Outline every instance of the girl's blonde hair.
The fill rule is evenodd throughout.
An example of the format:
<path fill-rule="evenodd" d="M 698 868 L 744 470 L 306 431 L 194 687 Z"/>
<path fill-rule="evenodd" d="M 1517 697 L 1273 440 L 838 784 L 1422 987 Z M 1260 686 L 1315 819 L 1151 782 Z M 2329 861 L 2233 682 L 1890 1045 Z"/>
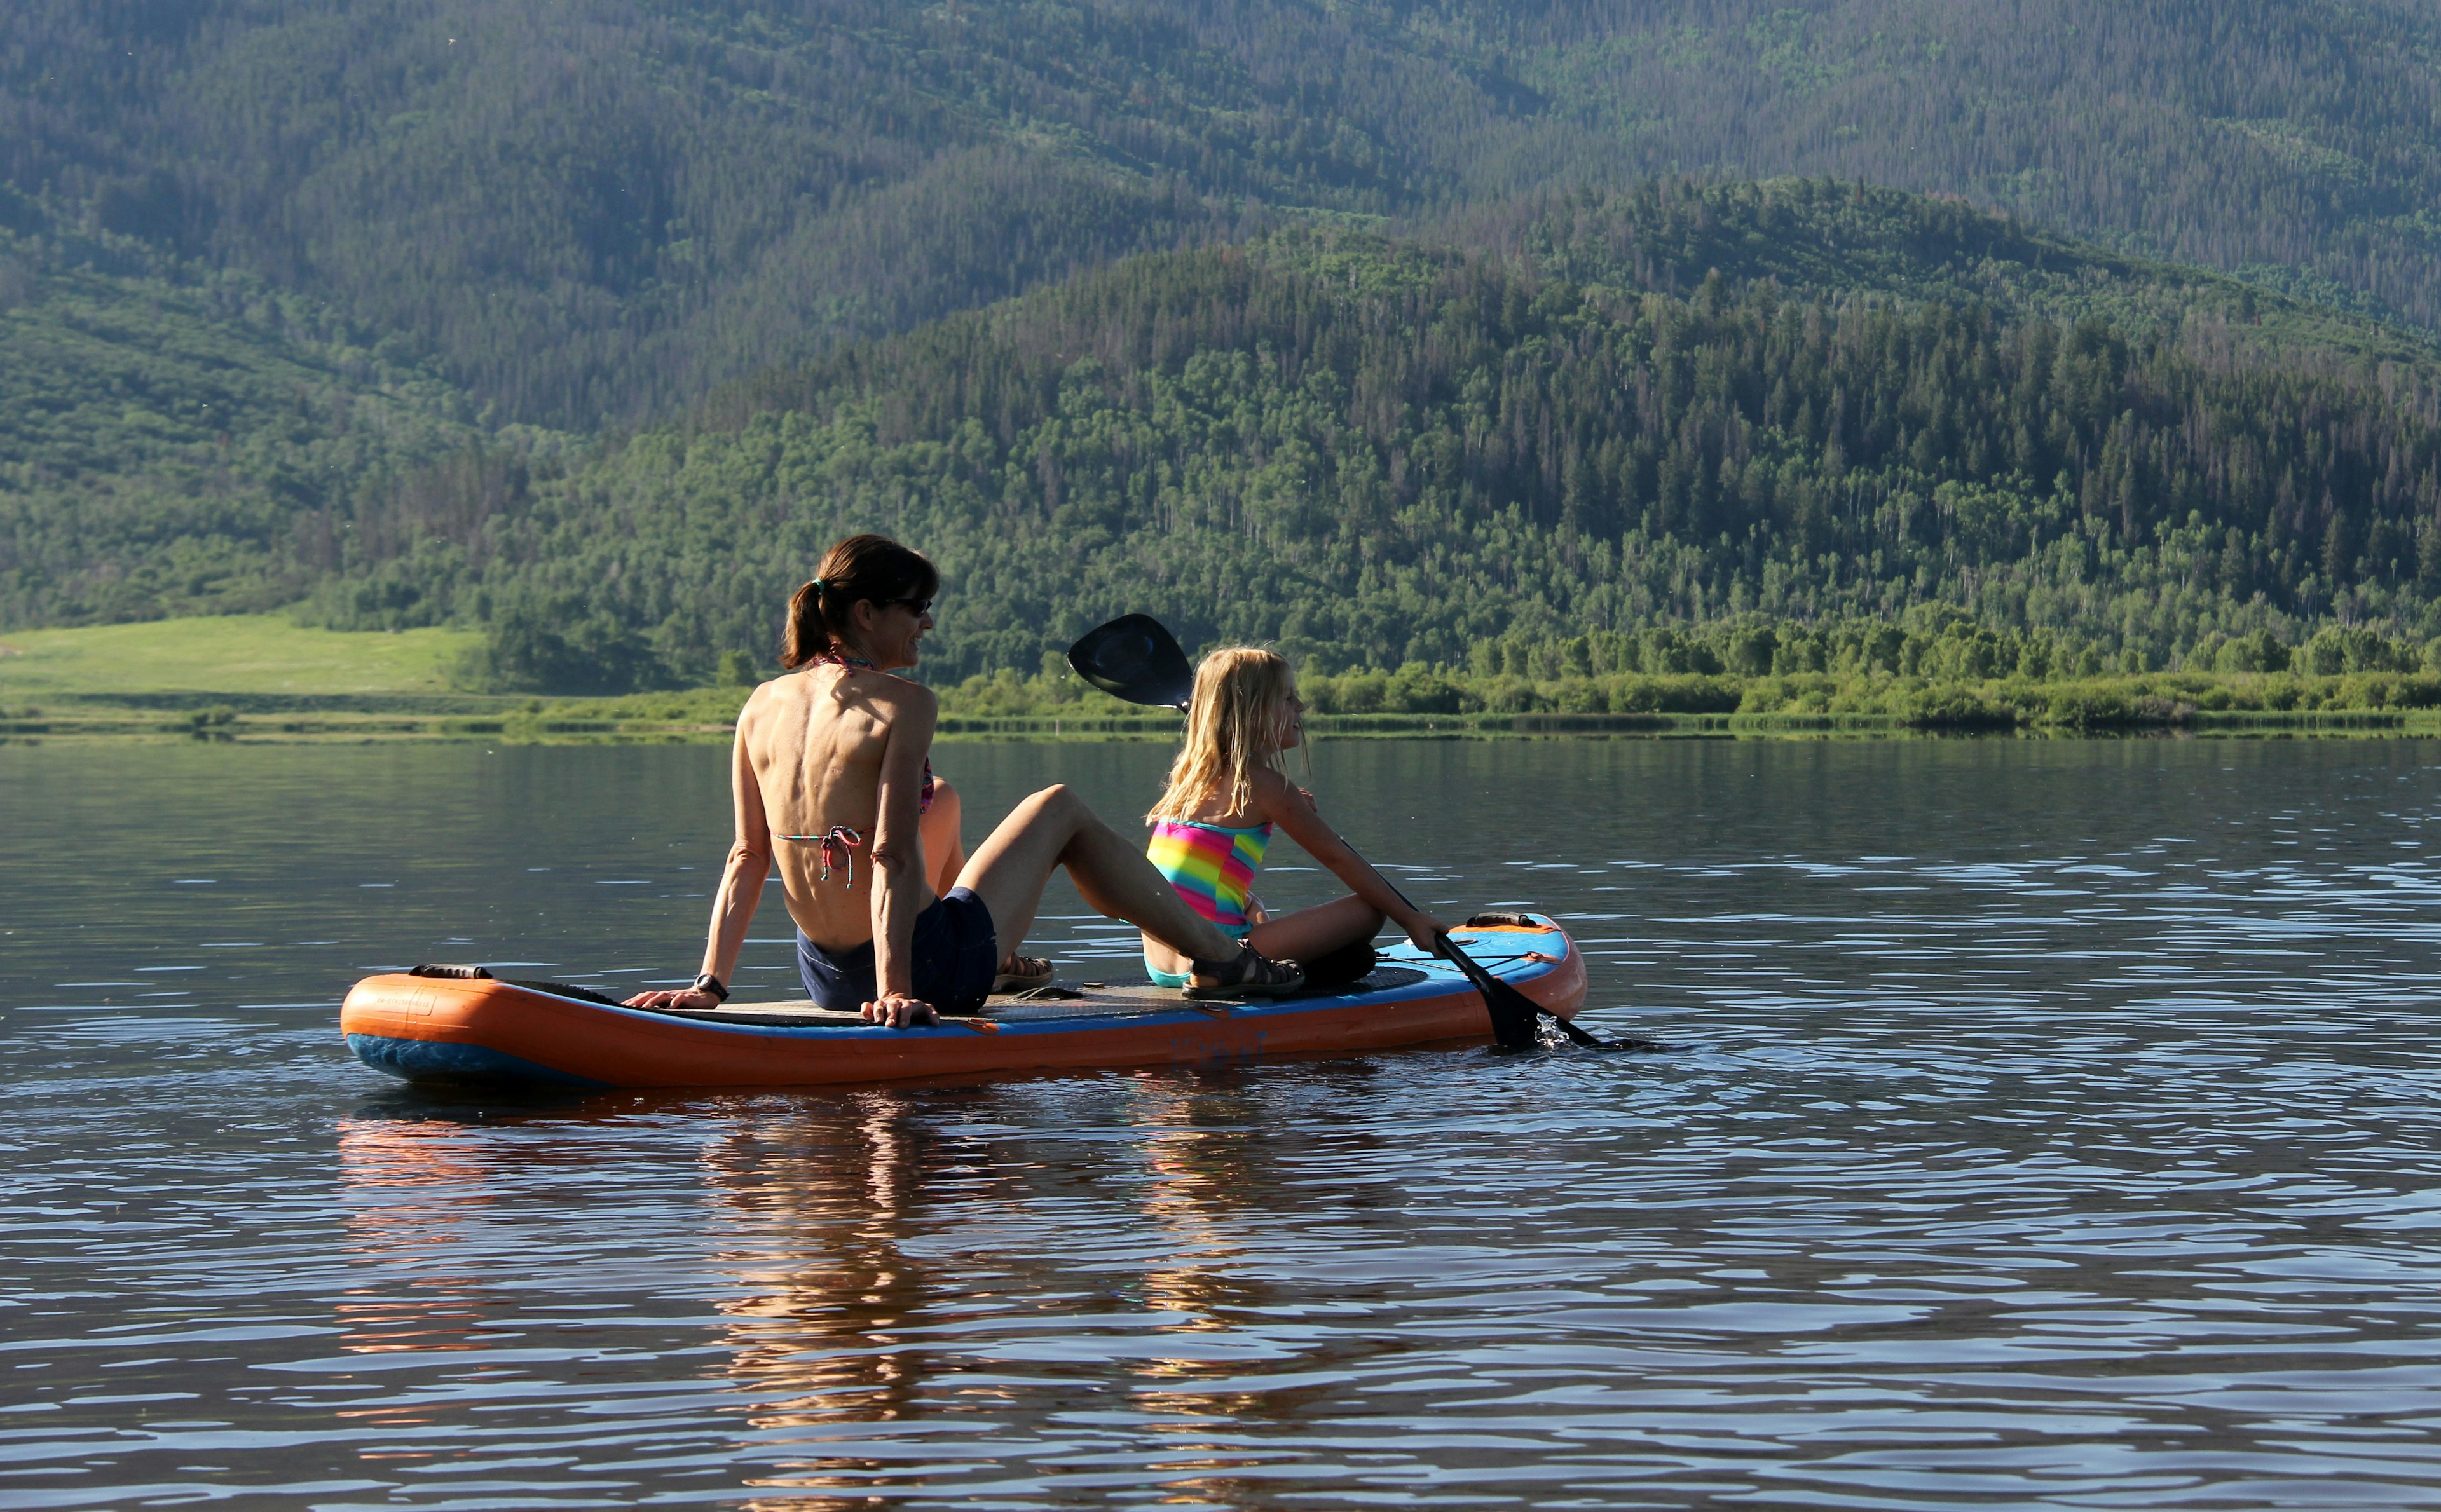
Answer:
<path fill-rule="evenodd" d="M 1252 772 L 1257 765 L 1279 768 L 1275 733 L 1297 685 L 1289 663 L 1275 652 L 1239 646 L 1213 652 L 1199 666 L 1189 705 L 1186 737 L 1169 771 L 1164 795 L 1147 816 L 1147 823 L 1168 819 L 1190 819 L 1217 795 L 1228 795 L 1227 813 L 1241 814 L 1252 804 Z"/>

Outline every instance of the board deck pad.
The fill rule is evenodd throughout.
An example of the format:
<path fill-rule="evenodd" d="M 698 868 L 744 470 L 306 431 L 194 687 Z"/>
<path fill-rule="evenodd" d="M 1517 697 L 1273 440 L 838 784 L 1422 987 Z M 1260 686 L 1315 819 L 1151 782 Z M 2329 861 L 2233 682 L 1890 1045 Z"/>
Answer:
<path fill-rule="evenodd" d="M 982 1016 L 1000 1021 L 1020 1022 L 1109 1017 L 1180 1010 L 1228 1011 L 1243 1004 L 1187 999 L 1182 989 L 1163 988 L 1145 981 L 1095 986 L 1054 982 L 1052 989 L 993 998 L 985 1003 Z M 1426 972 L 1401 967 L 1378 967 L 1367 978 L 1330 991 L 1303 992 L 1279 999 L 1257 999 L 1254 1003 L 1316 1001 L 1332 998 L 1357 997 L 1414 984 L 1426 980 Z"/>
<path fill-rule="evenodd" d="M 1148 981 L 1125 981 L 1104 984 L 1056 981 L 1049 987 L 988 999 L 979 1017 L 1001 1022 L 1038 1022 L 1128 1016 L 1185 1010 L 1227 1013 L 1244 1004 L 1186 999 L 1182 990 L 1159 987 Z M 798 1000 L 729 1005 L 708 1010 L 679 1009 L 650 1010 L 669 1017 L 729 1024 L 800 1027 L 865 1027 L 860 1015 L 823 1009 L 810 1000 Z M 1333 998 L 1358 997 L 1412 985 L 1427 980 L 1427 972 L 1401 966 L 1379 966 L 1364 980 L 1329 992 L 1304 992 L 1281 999 L 1256 999 L 1256 1006 L 1268 1002 L 1315 1002 Z"/>

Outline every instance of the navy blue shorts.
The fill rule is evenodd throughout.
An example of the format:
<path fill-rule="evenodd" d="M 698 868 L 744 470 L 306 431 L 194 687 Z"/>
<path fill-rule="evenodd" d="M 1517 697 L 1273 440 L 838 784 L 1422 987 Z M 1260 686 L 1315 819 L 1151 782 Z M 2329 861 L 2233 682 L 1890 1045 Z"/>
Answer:
<path fill-rule="evenodd" d="M 996 946 L 995 927 L 986 905 L 969 889 L 956 886 L 918 915 L 912 935 L 912 995 L 946 1014 L 972 1014 L 982 1007 L 997 976 L 1001 955 Z M 810 998 L 826 1010 L 855 1012 L 878 996 L 874 947 L 871 941 L 840 954 L 827 951 L 798 930 L 797 952 L 802 979 Z"/>

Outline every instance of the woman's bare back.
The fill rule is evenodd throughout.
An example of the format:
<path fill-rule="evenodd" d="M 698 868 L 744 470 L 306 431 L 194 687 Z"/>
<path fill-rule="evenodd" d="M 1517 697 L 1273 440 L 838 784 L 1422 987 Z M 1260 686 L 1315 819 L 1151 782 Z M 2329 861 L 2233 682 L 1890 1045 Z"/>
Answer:
<path fill-rule="evenodd" d="M 824 664 L 759 686 L 739 716 L 734 778 L 740 845 L 768 844 L 778 866 L 789 914 L 799 928 L 825 949 L 847 950 L 873 939 L 871 851 L 878 833 L 882 769 L 895 726 L 928 691 L 885 674 Z M 918 909 L 931 902 L 931 886 L 919 880 Z M 832 874 L 823 878 L 826 852 Z"/>

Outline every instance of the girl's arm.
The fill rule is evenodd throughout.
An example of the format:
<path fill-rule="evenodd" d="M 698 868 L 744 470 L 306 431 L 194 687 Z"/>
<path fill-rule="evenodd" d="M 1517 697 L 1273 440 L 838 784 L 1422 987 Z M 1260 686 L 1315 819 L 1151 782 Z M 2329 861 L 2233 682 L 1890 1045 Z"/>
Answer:
<path fill-rule="evenodd" d="M 1431 955 L 1439 953 L 1436 936 L 1446 929 L 1437 919 L 1407 903 L 1371 865 L 1352 850 L 1320 816 L 1311 797 L 1275 771 L 1264 769 L 1254 772 L 1253 789 L 1257 809 L 1348 886 L 1357 896 L 1406 932 L 1418 948 Z"/>

